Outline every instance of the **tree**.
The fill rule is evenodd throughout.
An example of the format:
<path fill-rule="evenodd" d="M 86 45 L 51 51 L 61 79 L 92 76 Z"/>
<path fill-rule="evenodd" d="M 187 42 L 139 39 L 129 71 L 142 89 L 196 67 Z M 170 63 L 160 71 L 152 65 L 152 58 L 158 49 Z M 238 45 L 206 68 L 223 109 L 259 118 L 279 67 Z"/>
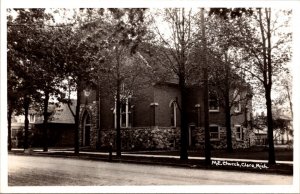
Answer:
<path fill-rule="evenodd" d="M 8 118 L 8 150 L 10 151 L 12 147 L 11 133 L 12 131 L 11 127 L 12 117 L 13 113 L 20 114 L 22 109 L 22 105 L 19 99 L 21 98 L 19 91 L 20 87 L 18 83 L 18 80 L 15 75 L 12 69 L 11 70 L 12 65 L 8 65 L 8 89 L 8 113 L 7 112 Z M 12 63 L 12 59 L 15 57 L 9 56 L 8 61 L 8 63 Z"/>
<path fill-rule="evenodd" d="M 34 87 L 35 96 L 30 96 L 31 100 L 35 100 L 37 102 L 42 103 L 44 120 L 43 123 L 43 147 L 44 151 L 48 151 L 47 140 L 47 126 L 49 114 L 48 111 L 48 106 L 50 97 L 59 94 L 59 87 L 63 76 L 60 71 L 61 67 L 59 65 L 55 51 L 57 42 L 58 29 L 53 26 L 48 25 L 53 19 L 51 14 L 46 13 L 44 9 L 31 9 L 29 10 L 16 10 L 18 14 L 15 24 L 12 19 L 8 24 L 10 29 L 9 33 L 16 33 L 15 35 L 19 37 L 18 42 L 14 41 L 12 45 L 16 45 L 20 46 L 24 40 L 28 42 L 25 48 L 15 47 L 15 52 L 22 53 L 22 61 L 31 62 L 32 65 L 26 69 L 31 69 L 30 73 L 32 74 L 29 80 Z M 27 33 L 21 34 L 16 32 L 26 29 L 27 27 Z M 11 37 L 11 41 L 16 40 L 15 37 Z M 25 40 L 24 37 L 20 38 L 20 36 L 26 36 Z M 22 19 L 18 18 L 22 16 Z M 9 53 L 10 55 L 14 53 Z"/>
<path fill-rule="evenodd" d="M 203 94 L 204 108 L 205 130 L 205 161 L 206 165 L 211 165 L 211 159 L 210 140 L 209 121 L 209 116 L 208 97 L 209 87 L 208 80 L 208 76 L 207 51 L 206 35 L 205 30 L 204 12 L 204 8 L 201 8 L 201 28 L 202 32 L 201 34 L 202 46 L 203 50 L 202 51 L 203 63 L 204 69 L 203 67 L 204 77 L 203 75 L 204 83 L 204 90 Z"/>
<path fill-rule="evenodd" d="M 69 80 L 69 82 L 73 88 L 74 87 L 77 93 L 77 103 L 75 113 L 72 112 L 75 120 L 74 148 L 75 155 L 79 153 L 79 122 L 80 124 L 79 118 L 81 99 L 81 94 L 83 90 L 83 84 L 91 85 L 89 78 L 93 69 L 90 62 L 91 58 L 89 57 L 96 53 L 99 49 L 92 43 L 90 38 L 86 38 L 85 39 L 86 35 L 82 29 L 77 29 L 75 32 L 68 28 L 64 35 L 66 37 L 65 42 L 65 48 L 63 56 L 64 56 L 64 69 L 65 75 Z M 70 100 L 68 103 L 70 109 Z"/>
<path fill-rule="evenodd" d="M 20 97 L 21 99 L 20 89 L 21 85 L 17 76 L 14 71 L 14 66 L 20 58 L 20 56 L 15 50 L 14 45 L 17 45 L 13 42 L 12 35 L 13 31 L 12 28 L 8 28 L 8 43 L 7 47 L 8 53 L 7 57 L 8 65 L 7 79 L 8 91 L 7 90 L 8 96 L 8 146 L 8 150 L 11 150 L 12 146 L 11 135 L 11 128 L 12 116 L 14 112 L 19 113 L 21 113 L 22 109 L 22 104 L 19 99 Z M 9 13 L 7 19 L 8 19 L 8 23 L 12 23 L 13 19 L 10 13 L 11 13 L 12 10 L 8 10 Z"/>
<path fill-rule="evenodd" d="M 243 112 L 235 112 L 232 108 L 241 103 L 245 104 L 244 110 L 246 110 L 247 101 L 251 98 L 252 94 L 250 86 L 247 87 L 247 83 L 245 81 L 245 73 L 234 68 L 237 64 L 241 63 L 241 56 L 236 54 L 236 47 L 234 39 L 236 37 L 235 33 L 236 29 L 236 22 L 234 21 L 241 19 L 244 15 L 249 16 L 252 14 L 252 9 L 236 8 L 232 9 L 224 8 L 212 8 L 209 12 L 210 17 L 208 21 L 209 31 L 210 49 L 214 54 L 213 58 L 217 57 L 219 65 L 214 65 L 211 70 L 212 77 L 211 82 L 212 87 L 219 93 L 219 98 L 225 109 L 226 132 L 227 146 L 227 151 L 232 153 L 232 140 L 231 117 L 234 115 L 240 114 Z"/>
<path fill-rule="evenodd" d="M 109 9 L 112 19 L 107 21 L 110 25 L 109 29 L 111 36 L 108 36 L 108 52 L 106 58 L 112 60 L 109 60 L 111 64 L 105 71 L 109 74 L 110 79 L 114 85 L 112 86 L 113 92 L 115 96 L 116 102 L 116 137 L 117 157 L 121 157 L 121 126 L 120 122 L 121 110 L 121 102 L 123 97 L 127 97 L 131 95 L 132 88 L 134 81 L 137 77 L 136 73 L 141 72 L 136 70 L 140 69 L 139 65 L 130 65 L 129 61 L 133 62 L 132 59 L 137 50 L 138 46 L 142 41 L 143 37 L 146 32 L 146 27 L 144 24 L 144 15 L 145 9 Z M 122 83 L 127 89 L 120 90 Z"/>
<path fill-rule="evenodd" d="M 290 10 L 277 10 L 277 13 L 273 13 L 271 8 L 259 8 L 254 11 L 252 17 L 244 18 L 247 19 L 238 23 L 239 28 L 236 34 L 240 36 L 236 39 L 236 43 L 239 44 L 244 57 L 244 63 L 240 64 L 239 68 L 244 70 L 250 76 L 257 81 L 258 86 L 262 86 L 266 102 L 267 114 L 269 153 L 269 164 L 276 164 L 273 137 L 273 129 L 272 100 L 271 96 L 274 77 L 276 77 L 280 71 L 286 71 L 286 63 L 290 61 L 291 55 L 290 45 L 291 39 L 291 33 L 289 27 L 289 19 L 291 12 Z"/>
<path fill-rule="evenodd" d="M 23 105 L 25 117 L 25 125 L 24 148 L 28 148 L 28 133 L 29 127 L 28 114 L 31 102 L 34 100 L 40 99 L 41 95 L 38 91 L 40 86 L 37 78 L 39 74 L 39 65 L 40 59 L 35 58 L 34 46 L 38 40 L 36 40 L 39 29 L 44 26 L 44 21 L 52 18 L 47 14 L 45 14 L 44 9 L 15 9 L 17 10 L 10 10 L 8 16 L 8 68 L 9 78 L 8 82 L 9 104 L 9 124 L 11 121 L 12 108 L 19 103 L 14 103 L 15 99 L 21 101 Z M 20 95 L 18 99 L 12 97 L 12 94 L 17 90 Z M 12 11 L 17 12 L 17 17 L 14 19 L 11 15 Z"/>
<path fill-rule="evenodd" d="M 292 92 L 292 77 L 289 72 L 290 71 L 284 71 L 279 73 L 278 79 L 274 80 L 274 92 L 276 92 L 277 96 L 273 98 L 273 102 L 274 106 L 280 108 L 286 115 L 291 117 L 292 120 L 293 118 L 293 111 Z"/>
<path fill-rule="evenodd" d="M 84 88 L 82 87 L 99 87 L 101 81 L 105 74 L 113 72 L 117 87 L 117 98 L 120 97 L 120 88 L 122 79 L 120 73 L 123 54 L 127 49 L 131 53 L 135 53 L 135 48 L 140 41 L 140 35 L 142 32 L 141 26 L 143 19 L 143 9 L 111 9 L 107 10 L 101 9 L 80 9 L 74 16 L 74 23 L 72 27 L 64 27 L 64 45 L 65 45 L 63 49 L 61 49 L 64 67 L 64 71 L 70 85 L 64 89 L 75 88 L 77 95 L 77 102 L 76 111 L 73 115 L 75 119 L 75 124 L 76 128 L 75 133 L 75 153 L 79 153 L 79 144 L 78 140 L 79 126 L 80 96 Z M 118 156 L 120 156 L 121 145 L 120 140 L 120 130 L 117 130 L 117 144 Z M 116 63 L 109 63 L 107 60 L 114 58 Z M 117 111 L 121 108 L 118 106 Z"/>
<path fill-rule="evenodd" d="M 272 109 L 274 116 L 273 115 L 274 124 L 274 128 L 278 133 L 274 134 L 276 139 L 276 134 L 286 134 L 287 141 L 290 142 L 289 135 L 293 136 L 293 129 L 292 125 L 293 119 L 293 112 L 292 91 L 292 76 L 291 76 L 289 71 L 283 71 L 279 73 L 278 77 L 274 82 L 274 91 L 275 95 L 272 100 Z M 276 127 L 276 126 L 280 126 L 281 127 Z"/>
<path fill-rule="evenodd" d="M 187 103 L 187 86 L 189 77 L 189 73 L 195 66 L 192 59 L 192 55 L 195 51 L 194 48 L 195 42 L 193 38 L 193 34 L 195 30 L 192 25 L 193 25 L 193 13 L 191 9 L 187 10 L 184 8 L 176 8 L 172 9 L 165 9 L 162 11 L 158 10 L 158 14 L 162 16 L 165 23 L 164 27 L 169 31 L 169 34 L 164 34 L 163 31 L 156 26 L 154 30 L 158 37 L 156 44 L 160 46 L 161 55 L 163 55 L 160 60 L 164 60 L 164 66 L 174 79 L 175 75 L 178 80 L 181 99 L 178 103 L 179 109 L 181 114 L 180 115 L 181 127 L 180 125 L 181 134 L 180 155 L 180 159 L 184 160 L 188 159 L 187 145 L 188 141 L 187 137 L 188 137 Z"/>

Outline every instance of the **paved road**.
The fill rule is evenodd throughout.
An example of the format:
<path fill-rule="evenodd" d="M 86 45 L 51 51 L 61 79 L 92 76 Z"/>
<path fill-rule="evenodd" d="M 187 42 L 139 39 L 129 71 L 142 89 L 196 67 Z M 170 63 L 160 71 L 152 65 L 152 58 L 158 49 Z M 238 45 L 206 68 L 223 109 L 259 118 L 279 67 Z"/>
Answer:
<path fill-rule="evenodd" d="M 292 176 L 264 174 L 236 172 L 223 171 L 217 170 L 205 170 L 178 168 L 162 166 L 141 165 L 135 164 L 113 163 L 66 158 L 43 157 L 31 156 L 9 155 L 8 160 L 9 167 L 8 172 L 8 186 L 40 186 L 44 185 L 49 186 L 69 186 L 73 185 L 84 186 L 97 186 L 126 185 L 209 185 L 213 184 L 224 185 L 245 185 L 264 184 L 268 185 L 273 184 L 292 184 Z"/>

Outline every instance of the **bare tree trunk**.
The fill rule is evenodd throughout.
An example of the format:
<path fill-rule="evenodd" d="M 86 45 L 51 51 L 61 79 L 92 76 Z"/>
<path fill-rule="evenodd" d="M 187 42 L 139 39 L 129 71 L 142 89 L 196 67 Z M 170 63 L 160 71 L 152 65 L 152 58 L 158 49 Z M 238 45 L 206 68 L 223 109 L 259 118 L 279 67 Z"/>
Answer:
<path fill-rule="evenodd" d="M 265 8 L 265 11 L 267 23 L 267 41 L 268 45 L 267 50 L 267 64 L 268 84 L 266 88 L 266 97 L 267 113 L 268 129 L 269 149 L 269 164 L 274 164 L 276 163 L 275 158 L 275 153 L 273 137 L 273 125 L 272 106 L 271 92 L 272 90 L 272 69 L 271 50 L 271 31 L 270 27 L 271 23 L 271 8 Z"/>
<path fill-rule="evenodd" d="M 180 159 L 183 160 L 187 160 L 188 158 L 187 146 L 188 142 L 187 140 L 188 136 L 187 134 L 188 132 L 188 128 L 187 113 L 187 109 L 186 100 L 187 102 L 185 80 L 184 74 L 179 77 L 179 81 L 181 96 L 181 138 L 180 155 Z"/>
<path fill-rule="evenodd" d="M 28 149 L 29 147 L 28 137 L 29 135 L 29 119 L 28 121 L 29 109 L 30 101 L 28 97 L 26 96 L 25 95 L 24 102 L 24 113 L 25 119 L 24 134 L 24 146 L 23 144 L 24 149 Z"/>
<path fill-rule="evenodd" d="M 81 98 L 82 88 L 81 84 L 81 80 L 82 79 L 78 78 L 77 87 L 77 102 L 75 114 L 75 127 L 74 134 L 75 132 L 74 137 L 74 152 L 75 154 L 79 154 L 79 127 L 80 129 L 79 123 L 80 125 L 79 118 L 80 110 Z"/>
<path fill-rule="evenodd" d="M 46 152 L 48 151 L 48 109 L 49 97 L 49 93 L 47 92 L 45 92 L 44 106 L 44 110 L 43 114 L 44 118 L 43 125 L 43 151 Z"/>
<path fill-rule="evenodd" d="M 205 164 L 207 165 L 211 165 L 211 155 L 210 140 L 209 121 L 209 115 L 208 96 L 208 69 L 206 51 L 206 43 L 204 17 L 204 8 L 201 8 L 201 21 L 202 37 L 203 49 L 202 58 L 204 69 L 203 67 L 204 79 L 204 90 L 203 95 L 204 113 L 204 117 L 205 137 Z"/>
<path fill-rule="evenodd" d="M 232 142 L 232 138 L 231 121 L 231 117 L 229 101 L 229 94 L 230 93 L 226 94 L 225 101 L 225 112 L 226 122 L 225 120 L 226 124 L 226 132 L 227 148 L 227 152 L 229 152 L 229 153 L 233 151 Z"/>
<path fill-rule="evenodd" d="M 13 110 L 9 104 L 8 107 L 9 105 L 8 114 L 8 151 L 11 151 L 12 146 L 11 135 L 12 132 L 11 129 L 12 131 L 11 127 L 11 123 Z"/>
<path fill-rule="evenodd" d="M 97 115 L 97 121 L 98 135 L 97 140 L 98 138 L 97 142 L 98 140 L 97 147 L 95 148 L 100 149 L 102 145 L 100 144 L 102 144 L 101 139 L 101 131 L 100 126 L 101 128 L 100 119 L 100 79 L 98 75 L 98 82 L 97 86 L 96 99 L 98 99 Z"/>
<path fill-rule="evenodd" d="M 231 114 L 230 99 L 229 92 L 230 94 L 229 77 L 229 63 L 227 63 L 228 59 L 227 58 L 227 53 L 225 53 L 225 106 L 226 130 L 227 149 L 227 152 L 231 152 L 233 151 L 232 144 L 232 138 L 231 121 Z"/>
<path fill-rule="evenodd" d="M 269 154 L 268 164 L 276 164 L 275 157 L 275 153 L 273 137 L 273 124 L 272 109 L 271 92 L 271 88 L 267 87 L 266 89 L 266 93 L 265 98 L 266 96 L 267 115 L 268 134 Z"/>
<path fill-rule="evenodd" d="M 289 103 L 289 105 L 291 113 L 292 120 L 294 119 L 293 114 L 293 108 L 292 101 L 290 93 L 289 82 L 287 82 L 285 88 L 286 90 Z M 290 129 L 288 126 L 286 130 L 287 136 L 287 143 L 289 143 L 289 135 Z"/>
<path fill-rule="evenodd" d="M 121 157 L 121 131 L 120 120 L 121 112 L 120 107 L 121 109 L 120 96 L 120 79 L 117 79 L 117 86 L 116 103 L 116 142 L 117 152 L 116 150 L 117 157 Z"/>
<path fill-rule="evenodd" d="M 118 51 L 118 47 L 116 47 L 116 51 L 117 67 L 117 72 L 116 93 L 116 153 L 117 157 L 121 158 L 121 124 L 120 122 L 121 112 L 120 108 L 121 110 L 120 93 L 121 82 L 120 71 L 120 54 Z"/>
<path fill-rule="evenodd" d="M 273 127 L 272 106 L 271 94 L 272 86 L 272 71 L 271 50 L 271 36 L 270 25 L 271 9 L 265 8 L 265 15 L 267 24 L 266 29 L 263 24 L 262 13 L 261 8 L 259 8 L 259 21 L 262 39 L 263 57 L 263 66 L 262 70 L 263 76 L 263 83 L 265 91 L 265 95 L 267 110 L 267 114 L 268 136 L 268 140 L 269 148 L 268 150 L 269 158 L 268 160 L 269 164 L 274 164 L 276 163 L 275 158 L 275 153 L 273 135 Z"/>

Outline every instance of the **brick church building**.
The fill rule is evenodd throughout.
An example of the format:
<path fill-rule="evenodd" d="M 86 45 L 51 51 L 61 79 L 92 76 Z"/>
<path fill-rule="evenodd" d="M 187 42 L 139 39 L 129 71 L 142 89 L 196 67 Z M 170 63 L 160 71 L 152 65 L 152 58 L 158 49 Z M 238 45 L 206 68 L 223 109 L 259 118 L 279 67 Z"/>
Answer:
<path fill-rule="evenodd" d="M 145 84 L 140 92 L 142 95 L 135 96 L 133 95 L 121 96 L 121 116 L 120 120 L 121 126 L 121 134 L 122 150 L 146 150 L 169 149 L 178 149 L 180 144 L 180 111 L 176 103 L 181 98 L 178 84 L 176 80 L 174 81 L 166 81 L 153 84 Z M 99 148 L 111 144 L 116 147 L 116 106 L 114 98 L 108 95 L 103 95 L 98 89 L 85 89 L 81 94 L 80 117 L 80 130 L 79 134 L 80 140 L 80 146 L 86 147 Z M 192 87 L 187 89 L 188 95 L 187 105 L 188 107 L 188 114 L 187 116 L 189 125 L 188 138 L 189 149 L 195 149 L 204 148 L 204 114 L 202 94 L 202 89 L 198 87 Z M 231 119 L 232 137 L 233 149 L 250 147 L 252 145 L 251 138 L 252 133 L 249 127 L 244 126 L 245 120 L 250 120 L 251 108 L 251 99 L 247 104 L 239 103 L 233 108 L 234 114 Z M 226 138 L 225 115 L 224 108 L 220 106 L 217 98 L 210 95 L 209 102 L 209 116 L 211 144 L 213 148 L 218 149 L 226 148 Z"/>

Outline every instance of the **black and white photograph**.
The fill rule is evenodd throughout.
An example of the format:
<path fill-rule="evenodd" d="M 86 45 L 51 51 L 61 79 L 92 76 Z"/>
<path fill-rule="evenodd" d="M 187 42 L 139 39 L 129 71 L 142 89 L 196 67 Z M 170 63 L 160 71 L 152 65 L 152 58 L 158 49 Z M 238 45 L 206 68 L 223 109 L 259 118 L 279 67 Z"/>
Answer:
<path fill-rule="evenodd" d="M 297 69 L 300 62 L 298 49 L 300 30 L 297 23 L 300 18 L 300 2 L 296 1 L 182 1 L 113 1 L 95 0 L 62 2 L 56 1 L 6 1 L 1 1 L 1 180 L 1 193 L 217 193 L 300 193 L 299 179 L 299 101 Z"/>

